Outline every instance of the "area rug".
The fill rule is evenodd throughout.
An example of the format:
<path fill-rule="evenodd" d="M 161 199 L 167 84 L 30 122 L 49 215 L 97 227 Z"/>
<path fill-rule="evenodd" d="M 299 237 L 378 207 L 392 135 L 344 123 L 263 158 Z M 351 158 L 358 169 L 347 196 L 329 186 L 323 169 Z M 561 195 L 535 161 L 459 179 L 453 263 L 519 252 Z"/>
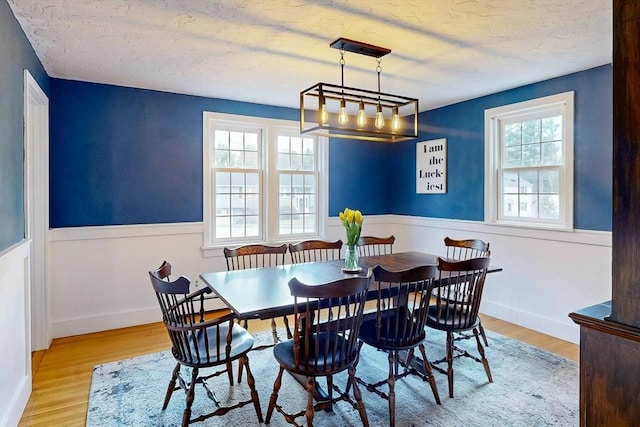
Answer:
<path fill-rule="evenodd" d="M 396 382 L 396 425 L 401 426 L 455 427 L 460 426 L 578 426 L 578 364 L 512 339 L 487 331 L 490 346 L 485 349 L 495 382 L 489 384 L 482 365 L 468 358 L 455 359 L 455 398 L 449 398 L 446 374 L 435 373 L 442 404 L 437 406 L 427 383 L 412 374 Z M 167 351 L 95 366 L 93 374 L 86 423 L 87 427 L 133 426 L 180 426 L 185 401 L 184 394 L 178 390 L 173 396 L 167 409 L 161 410 L 165 392 L 175 361 Z M 264 416 L 278 367 L 270 349 L 249 352 L 250 361 Z M 364 345 L 356 375 L 371 382 L 386 378 L 388 366 L 386 354 Z M 339 402 L 332 412 L 318 412 L 313 423 L 318 426 L 356 426 L 361 424 L 357 411 L 348 402 Z M 196 426 L 258 426 L 253 405 L 246 405 L 223 416 L 210 418 Z M 306 405 L 306 394 L 299 383 L 285 373 L 279 399 L 288 410 L 299 411 Z M 371 426 L 388 426 L 388 403 L 360 386 Z M 246 381 L 229 388 L 226 376 L 213 378 L 213 384 L 219 384 L 216 393 L 223 404 L 249 398 Z M 445 336 L 430 329 L 426 345 L 428 358 L 435 360 L 443 356 Z M 211 411 L 211 401 L 207 399 L 202 388 L 197 388 L 192 416 Z M 282 416 L 275 411 L 270 425 L 276 427 L 287 425 Z M 476 353 L 475 340 L 467 340 L 460 345 Z M 268 342 L 270 333 L 255 334 L 258 341 Z M 343 388 L 347 373 L 334 379 Z"/>

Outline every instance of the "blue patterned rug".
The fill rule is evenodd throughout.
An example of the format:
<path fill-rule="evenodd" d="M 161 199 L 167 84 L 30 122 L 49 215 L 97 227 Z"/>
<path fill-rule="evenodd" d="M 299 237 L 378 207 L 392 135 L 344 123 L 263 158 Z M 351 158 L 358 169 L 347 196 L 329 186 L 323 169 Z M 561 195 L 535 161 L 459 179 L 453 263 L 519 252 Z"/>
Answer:
<path fill-rule="evenodd" d="M 512 339 L 487 331 L 490 345 L 486 350 L 494 381 L 488 382 L 482 365 L 467 358 L 455 359 L 455 398 L 449 398 L 446 375 L 435 372 L 442 405 L 435 404 L 429 385 L 415 376 L 409 376 L 396 383 L 396 418 L 398 426 L 456 427 L 461 426 L 578 426 L 578 364 Z M 87 427 L 136 426 L 179 426 L 185 401 L 183 392 L 175 392 L 166 411 L 160 410 L 175 361 L 168 351 L 95 366 L 93 374 L 86 422 Z M 249 356 L 264 415 L 278 368 L 270 349 L 250 352 Z M 385 354 L 364 345 L 356 375 L 373 382 L 387 377 L 388 362 Z M 318 412 L 314 421 L 317 426 L 356 426 L 361 424 L 357 411 L 344 401 L 334 406 L 334 413 Z M 232 426 L 241 427 L 258 425 L 252 404 L 220 417 L 212 417 L 196 426 Z M 293 378 L 285 374 L 278 401 L 293 411 L 304 409 L 307 394 Z M 388 425 L 388 407 L 386 401 L 361 387 L 371 427 Z M 248 395 L 247 381 L 230 388 L 225 375 L 211 380 L 221 385 L 216 393 L 223 403 L 246 399 Z M 445 335 L 428 330 L 427 356 L 433 361 L 444 355 Z M 212 411 L 202 388 L 197 388 L 192 415 Z M 276 427 L 287 425 L 279 413 L 274 412 L 270 425 Z M 468 340 L 461 344 L 475 354 L 475 340 Z M 255 335 L 258 341 L 269 342 L 270 333 L 260 333 Z M 335 383 L 342 386 L 347 374 L 336 377 Z"/>

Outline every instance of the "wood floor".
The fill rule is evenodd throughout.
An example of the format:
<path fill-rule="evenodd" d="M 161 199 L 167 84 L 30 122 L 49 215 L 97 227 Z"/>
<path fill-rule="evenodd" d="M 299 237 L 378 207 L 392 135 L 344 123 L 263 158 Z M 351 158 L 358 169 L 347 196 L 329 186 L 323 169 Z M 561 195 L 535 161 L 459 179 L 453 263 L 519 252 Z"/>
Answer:
<path fill-rule="evenodd" d="M 85 421 L 92 370 L 94 365 L 165 350 L 170 347 L 167 334 L 162 322 L 139 326 L 78 336 L 55 339 L 48 350 L 34 353 L 32 360 L 33 366 L 33 392 L 21 420 L 19 426 L 85 426 Z M 579 359 L 579 349 L 577 345 L 542 334 L 487 316 L 482 316 L 482 324 L 487 329 L 522 341 L 575 361 Z M 250 330 L 256 331 L 269 329 L 269 322 L 251 323 Z M 490 361 L 490 349 L 488 355 Z"/>

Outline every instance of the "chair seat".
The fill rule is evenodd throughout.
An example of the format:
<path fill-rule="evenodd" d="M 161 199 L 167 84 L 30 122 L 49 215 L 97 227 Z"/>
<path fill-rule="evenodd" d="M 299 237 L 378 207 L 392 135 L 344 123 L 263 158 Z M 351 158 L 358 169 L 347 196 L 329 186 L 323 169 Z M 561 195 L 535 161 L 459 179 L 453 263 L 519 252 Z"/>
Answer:
<path fill-rule="evenodd" d="M 453 310 L 446 310 L 446 306 L 442 304 L 441 308 L 440 317 L 438 318 L 438 305 L 430 305 L 428 311 L 428 315 L 426 321 L 426 326 L 436 329 L 449 332 L 470 330 L 478 326 L 479 322 L 479 316 L 474 319 L 471 319 L 466 323 L 460 321 L 465 317 L 460 310 L 455 311 Z M 447 315 L 446 317 L 442 317 L 443 313 Z"/>
<path fill-rule="evenodd" d="M 228 358 L 226 355 L 227 337 L 229 329 L 227 324 L 221 324 L 217 333 L 215 328 L 209 328 L 205 329 L 206 333 L 201 329 L 194 334 L 189 335 L 191 338 L 189 344 L 191 350 L 189 359 L 180 355 L 173 347 L 172 352 L 175 358 L 187 366 L 197 366 L 201 367 L 219 365 L 234 360 L 247 353 L 253 347 L 254 339 L 252 335 L 239 325 L 234 322 L 232 332 L 231 351 Z M 194 336 L 196 337 L 197 345 L 192 341 Z M 208 352 L 202 350 L 208 347 Z"/>
<path fill-rule="evenodd" d="M 405 319 L 400 325 L 397 320 L 397 316 L 391 313 L 383 313 L 381 321 L 380 338 L 377 337 L 377 319 L 373 319 L 363 322 L 358 338 L 367 344 L 382 350 L 400 350 L 413 348 L 423 341 L 426 334 L 424 328 L 419 331 L 418 335 L 412 334 L 411 328 L 416 326 L 410 319 Z"/>
<path fill-rule="evenodd" d="M 315 345 L 309 349 L 309 354 L 305 354 L 303 346 L 301 345 L 299 358 L 300 362 L 296 367 L 294 356 L 294 339 L 279 343 L 274 348 L 274 356 L 278 363 L 287 370 L 294 373 L 309 376 L 322 376 L 339 372 L 349 367 L 352 363 L 346 363 L 340 364 L 340 360 L 347 360 L 351 362 L 355 359 L 358 349 L 356 345 L 349 358 L 339 357 L 339 351 L 334 355 L 332 351 L 326 352 L 327 356 L 325 360 L 325 348 L 349 348 L 345 339 L 339 336 L 332 334 L 321 333 L 318 337 L 318 345 L 319 351 L 315 352 Z M 320 355 L 316 357 L 316 353 Z"/>

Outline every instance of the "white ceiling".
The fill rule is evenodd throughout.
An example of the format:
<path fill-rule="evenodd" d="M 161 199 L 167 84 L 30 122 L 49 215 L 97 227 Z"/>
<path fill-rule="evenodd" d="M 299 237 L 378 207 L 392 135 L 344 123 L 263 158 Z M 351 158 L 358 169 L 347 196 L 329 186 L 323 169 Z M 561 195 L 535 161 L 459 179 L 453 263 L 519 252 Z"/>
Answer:
<path fill-rule="evenodd" d="M 298 107 L 300 91 L 318 82 L 340 84 L 340 51 L 328 46 L 340 36 L 392 49 L 391 53 L 382 57 L 382 92 L 419 98 L 421 111 L 608 63 L 612 60 L 612 0 L 604 0 L 196 0 L 7 0 L 50 77 L 125 86 L 290 107 Z M 345 56 L 345 85 L 376 91 L 375 58 L 347 52 Z"/>

